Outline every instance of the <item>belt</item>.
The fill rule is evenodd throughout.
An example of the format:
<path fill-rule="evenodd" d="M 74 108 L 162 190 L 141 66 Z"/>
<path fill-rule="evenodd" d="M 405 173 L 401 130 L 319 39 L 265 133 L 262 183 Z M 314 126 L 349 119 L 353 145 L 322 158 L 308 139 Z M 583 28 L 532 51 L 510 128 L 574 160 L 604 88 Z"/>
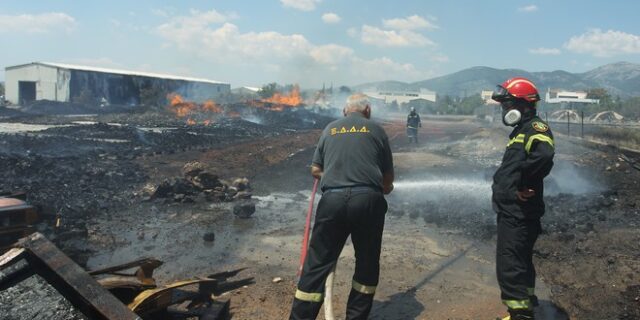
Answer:
<path fill-rule="evenodd" d="M 377 187 L 369 186 L 355 186 L 351 187 L 334 187 L 323 190 L 323 193 L 336 192 L 346 192 L 354 193 L 375 192 L 381 192 L 381 189 Z"/>

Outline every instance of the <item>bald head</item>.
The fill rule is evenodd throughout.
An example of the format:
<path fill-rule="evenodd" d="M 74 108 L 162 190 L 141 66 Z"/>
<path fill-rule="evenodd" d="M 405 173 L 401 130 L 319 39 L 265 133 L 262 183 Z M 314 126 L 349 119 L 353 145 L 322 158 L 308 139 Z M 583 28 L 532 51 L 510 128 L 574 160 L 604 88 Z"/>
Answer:
<path fill-rule="evenodd" d="M 368 118 L 370 117 L 370 104 L 369 100 L 367 96 L 361 93 L 357 93 L 352 95 L 347 98 L 346 105 L 344 111 L 345 116 L 351 113 L 356 112 L 361 113 Z"/>

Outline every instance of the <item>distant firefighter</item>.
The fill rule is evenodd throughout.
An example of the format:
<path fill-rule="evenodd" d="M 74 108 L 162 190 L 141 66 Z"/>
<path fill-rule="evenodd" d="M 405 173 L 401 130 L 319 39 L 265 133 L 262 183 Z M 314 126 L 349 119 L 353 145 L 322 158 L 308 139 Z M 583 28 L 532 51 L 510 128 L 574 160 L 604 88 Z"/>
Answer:
<path fill-rule="evenodd" d="M 418 128 L 422 127 L 420 117 L 417 113 L 414 107 L 411 107 L 411 111 L 407 117 L 407 125 L 406 123 L 407 131 L 407 135 L 409 139 L 410 144 L 413 140 L 417 145 L 418 141 Z"/>
<path fill-rule="evenodd" d="M 535 293 L 535 270 L 532 259 L 534 245 L 541 231 L 540 219 L 546 211 L 543 199 L 543 180 L 550 172 L 553 166 L 554 150 L 554 140 L 549 125 L 537 117 L 536 104 L 540 99 L 537 88 L 532 82 L 524 78 L 512 78 L 497 87 L 491 98 L 502 105 L 502 120 L 505 125 L 514 127 L 500 166 L 494 174 L 492 189 L 492 201 L 494 210 L 497 214 L 497 238 L 496 261 L 497 278 L 501 291 L 502 302 L 508 307 L 509 316 L 503 319 L 516 320 L 534 319 L 534 308 L 537 304 Z"/>

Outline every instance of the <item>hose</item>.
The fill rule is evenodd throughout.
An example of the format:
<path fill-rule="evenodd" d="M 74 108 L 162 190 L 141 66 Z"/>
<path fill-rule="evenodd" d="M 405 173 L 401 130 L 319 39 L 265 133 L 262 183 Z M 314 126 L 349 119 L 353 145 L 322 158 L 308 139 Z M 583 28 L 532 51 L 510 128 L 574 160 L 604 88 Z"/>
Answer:
<path fill-rule="evenodd" d="M 310 230 L 311 217 L 313 212 L 313 208 L 319 180 L 314 178 L 314 183 L 311 196 L 307 214 L 301 251 L 300 260 L 297 276 L 300 277 L 305 259 L 307 254 L 309 238 Z"/>
<path fill-rule="evenodd" d="M 304 232 L 299 265 L 297 276 L 300 278 L 308 249 L 311 219 L 319 180 L 315 178 L 307 214 L 306 219 Z M 334 276 L 335 276 L 336 265 L 335 263 L 326 280 L 325 287 L 324 306 L 325 316 L 325 320 L 335 320 L 332 301 L 333 293 Z"/>

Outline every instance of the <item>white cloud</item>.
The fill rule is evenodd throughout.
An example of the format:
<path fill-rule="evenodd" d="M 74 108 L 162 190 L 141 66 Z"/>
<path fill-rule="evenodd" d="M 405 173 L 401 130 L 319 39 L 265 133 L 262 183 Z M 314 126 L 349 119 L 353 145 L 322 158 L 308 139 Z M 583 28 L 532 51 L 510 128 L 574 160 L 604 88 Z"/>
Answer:
<path fill-rule="evenodd" d="M 340 22 L 341 20 L 340 16 L 334 13 L 326 13 L 322 15 L 322 21 L 328 24 L 335 24 Z"/>
<path fill-rule="evenodd" d="M 7 15 L 0 15 L 0 33 L 16 33 L 39 34 L 61 31 L 70 32 L 75 28 L 77 24 L 74 18 L 64 13 L 54 12 L 49 13 L 35 14 Z"/>
<path fill-rule="evenodd" d="M 385 30 L 375 27 L 367 25 L 363 25 L 361 32 L 361 40 L 363 43 L 381 47 L 416 47 L 433 46 L 435 43 L 421 34 L 408 30 L 402 30 L 398 31 L 392 30 Z"/>
<path fill-rule="evenodd" d="M 214 12 L 204 12 L 192 11 L 190 15 L 174 17 L 156 28 L 156 34 L 165 40 L 165 46 L 181 52 L 187 65 L 189 60 L 195 58 L 208 62 L 212 66 L 223 66 L 228 69 L 237 70 L 250 70 L 255 75 L 253 82 L 261 73 L 271 81 L 284 81 L 306 83 L 314 83 L 320 79 L 331 79 L 345 83 L 358 83 L 389 79 L 401 79 L 407 81 L 423 80 L 433 73 L 417 70 L 414 65 L 399 63 L 388 58 L 363 59 L 351 48 L 335 44 L 316 45 L 312 43 L 300 34 L 284 34 L 272 31 L 254 32 L 241 32 L 238 26 L 228 21 L 228 17 Z M 422 44 L 431 42 L 422 39 Z"/>
<path fill-rule="evenodd" d="M 398 79 L 406 81 L 412 81 L 423 80 L 435 76 L 435 72 L 418 70 L 415 66 L 409 63 L 404 64 L 396 62 L 391 59 L 386 57 L 383 57 L 369 60 L 359 59 L 354 59 L 353 63 L 354 67 L 353 71 L 355 76 L 359 79 L 361 84 L 364 81 L 374 81 L 381 80 Z"/>
<path fill-rule="evenodd" d="M 597 57 L 608 57 L 625 54 L 640 54 L 640 36 L 620 31 L 609 30 L 605 32 L 599 29 L 593 29 L 581 35 L 571 37 L 563 46 L 568 50 L 577 53 L 586 54 L 590 54 Z"/>
<path fill-rule="evenodd" d="M 537 48 L 529 49 L 529 53 L 531 54 L 538 55 L 559 55 L 561 54 L 561 50 L 556 48 L 548 48 L 541 47 Z"/>
<path fill-rule="evenodd" d="M 534 12 L 538 11 L 538 7 L 535 5 L 526 5 L 528 6 L 519 7 L 518 10 L 520 12 Z"/>
<path fill-rule="evenodd" d="M 390 29 L 399 30 L 409 30 L 424 29 L 433 30 L 438 28 L 438 26 L 426 19 L 417 15 L 413 15 L 406 18 L 401 18 L 389 19 L 383 20 L 383 26 Z"/>
<path fill-rule="evenodd" d="M 318 46 L 311 49 L 310 56 L 317 62 L 321 64 L 328 65 L 337 65 L 344 62 L 354 58 L 355 57 L 353 49 L 346 47 L 338 45 L 332 44 L 327 45 Z"/>
<path fill-rule="evenodd" d="M 315 10 L 317 4 L 318 4 L 323 0 L 280 0 L 280 1 L 283 5 L 283 6 L 292 8 L 303 11 L 311 11 Z"/>

